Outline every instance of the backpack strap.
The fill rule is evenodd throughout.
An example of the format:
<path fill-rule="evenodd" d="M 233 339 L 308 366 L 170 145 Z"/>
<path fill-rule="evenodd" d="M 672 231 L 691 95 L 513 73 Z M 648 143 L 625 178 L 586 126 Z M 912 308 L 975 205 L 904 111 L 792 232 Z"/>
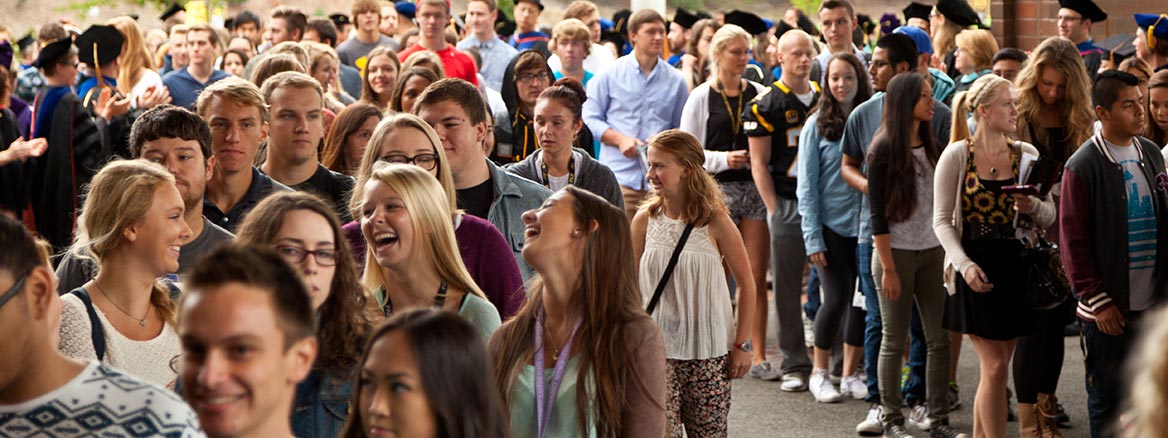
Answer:
<path fill-rule="evenodd" d="M 692 223 L 687 224 L 676 245 L 664 272 L 646 309 L 646 313 L 652 315 L 660 299 L 666 285 L 669 281 L 673 271 L 679 259 L 680 253 L 684 247 L 694 227 Z"/>
<path fill-rule="evenodd" d="M 91 336 L 93 345 L 98 361 L 103 361 L 106 346 L 103 328 L 100 320 L 96 312 L 96 310 L 88 293 L 82 286 L 69 292 L 79 298 L 85 307 L 91 324 Z"/>

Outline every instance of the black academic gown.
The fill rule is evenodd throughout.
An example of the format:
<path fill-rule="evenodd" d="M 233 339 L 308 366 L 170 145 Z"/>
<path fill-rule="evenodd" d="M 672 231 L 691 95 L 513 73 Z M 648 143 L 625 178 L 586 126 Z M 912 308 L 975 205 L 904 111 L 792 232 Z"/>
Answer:
<path fill-rule="evenodd" d="M 34 135 L 47 138 L 48 148 L 42 156 L 31 160 L 35 165 L 31 183 L 31 198 L 37 232 L 51 243 L 55 251 L 63 250 L 72 244 L 74 232 L 82 203 L 83 190 L 107 159 L 110 146 L 107 124 L 83 107 L 78 96 L 70 92 L 61 97 L 47 126 Z M 38 96 L 38 103 L 46 91 L 42 91 Z"/>
<path fill-rule="evenodd" d="M 33 164 L 27 161 L 22 162 L 18 161 L 0 166 L 0 214 L 10 214 L 19 217 L 21 211 L 27 206 L 29 197 L 29 177 Z M 0 113 L 0 151 L 6 150 L 20 135 L 17 118 L 10 109 L 2 109 Z"/>

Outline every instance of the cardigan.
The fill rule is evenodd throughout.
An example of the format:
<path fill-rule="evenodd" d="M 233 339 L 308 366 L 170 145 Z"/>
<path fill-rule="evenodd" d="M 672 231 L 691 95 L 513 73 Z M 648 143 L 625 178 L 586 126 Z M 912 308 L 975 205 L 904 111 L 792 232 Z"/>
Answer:
<path fill-rule="evenodd" d="M 679 129 L 695 136 L 702 145 L 705 158 L 704 167 L 709 174 L 716 174 L 730 169 L 727 161 L 728 151 L 710 151 L 705 143 L 706 137 L 707 121 L 709 117 L 709 103 L 711 86 L 711 82 L 705 82 L 692 90 L 683 107 Z M 757 93 L 761 94 L 767 87 L 747 79 L 747 83 L 754 87 Z M 748 164 L 746 169 L 750 169 Z"/>
<path fill-rule="evenodd" d="M 949 144 L 942 153 L 935 170 L 934 191 L 933 228 L 945 251 L 944 270 L 944 281 L 949 294 L 956 294 L 956 275 L 963 275 L 969 267 L 976 264 L 967 255 L 962 244 L 963 215 L 961 202 L 969 156 L 966 139 Z M 1030 215 L 1038 227 L 1047 228 L 1056 221 L 1057 211 L 1050 194 L 1039 200 L 1035 213 Z M 1039 156 L 1038 150 L 1032 145 L 1024 142 L 1015 142 L 1013 147 L 1020 147 L 1023 155 Z"/>

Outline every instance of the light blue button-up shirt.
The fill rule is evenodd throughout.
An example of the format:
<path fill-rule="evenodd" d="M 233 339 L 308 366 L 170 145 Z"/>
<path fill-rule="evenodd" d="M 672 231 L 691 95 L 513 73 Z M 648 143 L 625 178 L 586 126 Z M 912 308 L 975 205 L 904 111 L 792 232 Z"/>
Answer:
<path fill-rule="evenodd" d="M 817 125 L 818 112 L 808 118 L 801 131 L 799 139 L 797 165 L 799 174 L 796 191 L 804 243 L 807 255 L 826 251 L 823 235 L 824 225 L 840 236 L 855 237 L 858 231 L 857 227 L 860 193 L 846 184 L 841 173 L 842 152 L 839 140 L 833 141 L 821 136 Z"/>
<path fill-rule="evenodd" d="M 496 35 L 485 41 L 480 41 L 476 36 L 472 35 L 456 44 L 456 48 L 461 51 L 465 51 L 471 48 L 476 48 L 479 52 L 482 62 L 479 71 L 489 87 L 495 90 L 501 90 L 505 70 L 510 61 L 519 53 L 516 49 L 500 39 Z"/>
<path fill-rule="evenodd" d="M 631 54 L 618 59 L 612 68 L 597 74 L 590 82 L 587 88 L 588 99 L 584 104 L 583 113 L 584 121 L 596 139 L 602 138 L 604 132 L 611 128 L 623 134 L 643 141 L 659 132 L 680 127 L 682 110 L 688 97 L 688 90 L 683 75 L 660 58 L 647 77 L 640 68 L 635 56 Z M 635 190 L 645 190 L 646 171 L 642 157 L 628 157 L 622 154 L 618 146 L 602 142 L 599 160 L 613 171 L 620 185 Z"/>

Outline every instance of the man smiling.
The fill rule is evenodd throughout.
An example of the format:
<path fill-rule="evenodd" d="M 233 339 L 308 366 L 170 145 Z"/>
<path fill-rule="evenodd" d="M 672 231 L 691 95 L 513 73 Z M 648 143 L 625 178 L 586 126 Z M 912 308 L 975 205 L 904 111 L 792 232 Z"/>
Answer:
<path fill-rule="evenodd" d="M 188 282 L 188 289 L 180 305 L 178 330 L 183 348 L 179 376 L 186 396 L 209 437 L 292 437 L 290 417 L 296 385 L 310 372 L 318 348 L 309 296 L 297 273 L 271 249 L 228 245 L 214 251 L 194 267 Z"/>

